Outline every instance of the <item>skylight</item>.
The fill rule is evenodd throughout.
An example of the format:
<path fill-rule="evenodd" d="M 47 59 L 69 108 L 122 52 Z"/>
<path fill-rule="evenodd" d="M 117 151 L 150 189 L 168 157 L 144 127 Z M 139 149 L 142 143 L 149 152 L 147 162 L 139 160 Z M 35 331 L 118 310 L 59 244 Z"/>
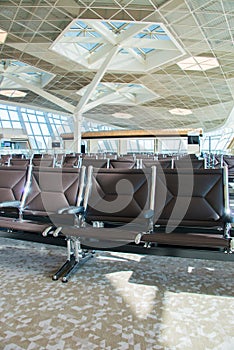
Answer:
<path fill-rule="evenodd" d="M 151 70 L 183 55 L 184 51 L 163 23 L 121 21 L 109 20 L 111 21 L 83 19 L 81 20 L 74 20 L 55 41 L 50 47 L 52 50 L 90 70 L 99 69 L 112 48 L 117 47 L 119 48 L 118 52 L 108 65 L 108 70 L 114 71 L 143 72 Z"/>
<path fill-rule="evenodd" d="M 219 66 L 219 63 L 217 59 L 213 57 L 198 56 L 194 56 L 181 61 L 176 64 L 183 70 L 184 70 L 205 71 Z"/>
<path fill-rule="evenodd" d="M 21 80 L 39 87 L 42 88 L 46 86 L 54 77 L 55 75 L 47 72 L 35 67 L 26 64 L 20 61 L 14 60 L 2 60 L 0 63 L 0 72 L 5 74 L 0 84 L 0 88 L 7 90 L 13 90 L 20 89 L 23 85 L 19 83 L 15 83 L 14 77 L 21 79 Z"/>

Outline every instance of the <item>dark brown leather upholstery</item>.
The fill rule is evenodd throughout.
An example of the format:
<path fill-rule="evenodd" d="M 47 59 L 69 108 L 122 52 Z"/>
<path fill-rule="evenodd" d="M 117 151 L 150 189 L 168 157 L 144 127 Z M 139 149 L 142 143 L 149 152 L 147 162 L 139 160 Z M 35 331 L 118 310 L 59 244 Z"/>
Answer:
<path fill-rule="evenodd" d="M 79 155 L 66 155 L 63 160 L 62 167 L 77 167 L 78 165 L 79 159 Z"/>
<path fill-rule="evenodd" d="M 201 169 L 205 168 L 205 163 L 203 159 L 184 158 L 183 158 L 182 159 L 176 160 L 174 160 L 174 168 L 188 168 Z"/>
<path fill-rule="evenodd" d="M 23 195 L 27 177 L 28 171 L 27 167 L 11 166 L 0 166 L 0 216 L 8 216 L 17 218 L 19 214 L 19 209 L 20 205 Z"/>
<path fill-rule="evenodd" d="M 52 213 L 56 213 L 59 209 L 71 206 L 75 206 L 77 203 L 77 198 L 79 191 L 79 175 L 81 170 L 77 168 L 65 168 L 33 167 L 31 181 L 30 190 L 25 202 L 24 215 L 38 215 L 47 216 Z"/>
<path fill-rule="evenodd" d="M 150 192 L 152 180 L 152 169 L 147 169 L 144 171 L 141 169 L 93 169 L 93 167 L 89 167 L 88 182 L 84 199 L 84 215 L 79 226 L 63 226 L 60 233 L 66 236 L 68 255 L 68 259 L 54 275 L 52 278 L 56 280 L 65 273 L 62 280 L 66 282 L 86 260 L 92 257 L 92 252 L 81 250 L 81 244 L 91 247 L 105 248 L 122 245 L 132 242 L 139 243 L 142 231 L 147 232 L 150 227 L 150 199 L 152 199 Z"/>
<path fill-rule="evenodd" d="M 182 233 L 180 232 L 173 232 L 168 234 L 160 232 L 155 233 L 151 234 L 147 234 L 142 237 L 142 240 L 146 243 L 155 243 L 163 245 L 172 246 L 188 247 L 201 248 L 224 248 L 224 250 L 229 250 L 229 244 L 228 240 L 223 237 L 223 235 L 217 232 L 215 233 L 194 233 L 191 229 L 191 232 Z"/>
<path fill-rule="evenodd" d="M 182 169 L 178 172 L 174 169 L 166 169 L 163 171 L 157 171 L 157 182 L 155 204 L 155 224 L 167 225 L 169 220 L 173 223 L 182 225 L 199 226 L 208 226 L 223 225 L 224 207 L 224 190 L 223 169 L 196 169 L 192 170 L 188 169 Z"/>
<path fill-rule="evenodd" d="M 142 220 L 142 214 L 145 208 L 149 209 L 149 200 L 151 181 L 151 169 L 145 169 L 145 172 L 141 169 L 94 169 L 92 176 L 92 181 L 91 192 L 88 201 L 85 217 L 88 222 L 95 221 L 104 221 L 118 223 L 128 223 L 137 218 Z"/>
<path fill-rule="evenodd" d="M 53 167 L 55 162 L 54 157 L 53 155 L 45 154 L 46 155 L 39 154 L 35 154 L 32 159 L 32 162 L 33 166 L 48 167 Z"/>
<path fill-rule="evenodd" d="M 22 197 L 26 181 L 27 173 L 27 168 L 23 167 L 15 166 L 0 166 L 0 204 L 1 202 L 10 201 L 20 201 Z"/>
<path fill-rule="evenodd" d="M 78 227 L 63 227 L 61 232 L 66 235 L 78 237 L 81 242 L 91 238 L 95 238 L 97 242 L 103 240 L 108 242 L 115 241 L 126 244 L 134 240 L 141 231 L 147 232 L 149 230 L 150 220 L 145 214 L 150 210 L 150 194 L 152 183 L 152 169 L 146 169 L 146 171 L 139 169 L 93 169 L 92 173 L 86 188 L 85 201 L 87 195 L 87 205 L 85 202 L 85 222 L 81 225 L 82 230 Z M 91 227 L 95 223 L 102 223 L 104 227 L 98 228 Z"/>
<path fill-rule="evenodd" d="M 82 161 L 82 165 L 87 167 L 92 166 L 96 168 L 107 168 L 107 159 L 98 159 L 84 158 Z"/>
<path fill-rule="evenodd" d="M 11 157 L 11 155 L 9 154 L 5 155 L 0 155 L 0 166 L 4 165 L 8 165 Z"/>
<path fill-rule="evenodd" d="M 27 167 L 30 163 L 30 159 L 15 158 L 11 158 L 13 159 L 10 159 L 10 165 L 16 166 Z"/>
<path fill-rule="evenodd" d="M 33 232 L 43 232 L 45 228 L 51 225 L 56 227 L 62 223 L 70 224 L 74 223 L 74 213 L 61 215 L 57 214 L 59 210 L 79 205 L 79 200 L 82 199 L 80 195 L 80 175 L 83 169 L 73 168 L 67 168 L 33 167 L 30 180 L 29 190 L 24 200 L 22 211 L 23 216 L 23 220 L 7 219 L 0 217 L 0 227 L 7 228 L 14 230 Z M 13 166 L 8 168 L 13 170 Z M 8 200 L 12 197 L 8 196 Z"/>

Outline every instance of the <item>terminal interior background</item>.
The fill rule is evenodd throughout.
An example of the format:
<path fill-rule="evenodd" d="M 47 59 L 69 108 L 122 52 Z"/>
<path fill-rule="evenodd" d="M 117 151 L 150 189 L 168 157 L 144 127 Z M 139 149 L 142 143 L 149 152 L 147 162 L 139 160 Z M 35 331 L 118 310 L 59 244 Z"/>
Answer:
<path fill-rule="evenodd" d="M 36 153 L 79 153 L 83 145 L 87 153 L 109 154 L 118 153 L 183 154 L 194 152 L 199 154 L 234 155 L 234 0 L 0 0 L 0 155 L 23 153 L 29 157 Z M 0 348 L 4 350 L 157 350 L 230 350 L 234 348 L 233 255 L 210 249 L 155 248 L 154 252 L 145 248 L 139 253 L 128 251 L 99 251 L 67 284 L 50 280 L 54 267 L 59 266 L 66 257 L 65 246 L 46 237 L 38 239 L 33 235 L 0 231 L 0 268 L 1 278 L 0 299 Z M 82 139 L 83 133 L 102 132 L 112 133 L 119 130 L 123 132 L 147 131 L 147 137 L 119 139 L 112 138 Z M 199 136 L 201 142 L 192 149 L 188 143 L 188 136 Z M 233 209 L 233 200 L 230 196 L 230 203 Z"/>
<path fill-rule="evenodd" d="M 1 54 L 0 67 L 0 115 L 1 153 L 13 152 L 68 152 L 79 151 L 81 142 L 85 145 L 86 151 L 131 153 L 142 152 L 151 152 L 180 153 L 187 152 L 187 139 L 177 136 L 182 129 L 195 136 L 201 130 L 200 150 L 204 152 L 221 153 L 232 153 L 233 130 L 234 126 L 233 80 L 233 2 L 229 0 L 132 0 L 54 1 L 11 0 L 1 1 L 0 28 L 0 50 Z M 81 133 L 89 131 L 117 130 L 152 130 L 152 138 L 129 139 L 120 148 L 118 140 L 101 139 L 97 142 L 81 141 Z M 174 137 L 157 138 L 157 131 L 168 130 L 173 131 Z M 73 141 L 64 141 L 61 135 L 73 133 Z M 52 148 L 52 142 L 56 142 L 60 147 Z"/>

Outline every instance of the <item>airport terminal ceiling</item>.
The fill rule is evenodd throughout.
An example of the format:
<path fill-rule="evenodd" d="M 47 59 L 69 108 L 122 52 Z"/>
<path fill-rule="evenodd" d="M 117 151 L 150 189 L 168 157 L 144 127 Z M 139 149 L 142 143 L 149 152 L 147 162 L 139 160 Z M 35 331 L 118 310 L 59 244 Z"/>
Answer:
<path fill-rule="evenodd" d="M 73 0 L 0 0 L 0 101 L 56 111 L 62 113 L 80 115 L 102 123 L 110 124 L 117 128 L 138 129 L 158 129 L 201 128 L 206 132 L 222 126 L 234 112 L 234 0 L 103 0 L 83 1 Z"/>

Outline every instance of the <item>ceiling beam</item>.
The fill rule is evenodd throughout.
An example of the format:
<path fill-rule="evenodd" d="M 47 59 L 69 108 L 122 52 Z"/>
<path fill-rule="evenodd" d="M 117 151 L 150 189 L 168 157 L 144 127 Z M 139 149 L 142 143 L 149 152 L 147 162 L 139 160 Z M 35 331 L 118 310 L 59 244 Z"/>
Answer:
<path fill-rule="evenodd" d="M 161 50 L 178 50 L 177 48 L 172 41 L 168 40 L 164 40 L 141 38 L 132 38 L 128 40 L 121 43 L 121 47 L 126 48 L 124 47 L 131 48 L 149 48 Z"/>
<path fill-rule="evenodd" d="M 100 34 L 109 42 L 113 45 L 116 45 L 117 43 L 116 39 L 116 35 L 115 35 L 108 29 L 107 28 L 103 23 L 95 21 L 96 22 L 88 21 L 89 25 Z"/>
<path fill-rule="evenodd" d="M 84 113 L 92 109 L 101 104 L 110 103 L 108 102 L 112 101 L 114 96 L 117 93 L 112 91 L 97 99 L 96 100 L 86 104 L 84 108 L 83 109 L 83 113 Z"/>
<path fill-rule="evenodd" d="M 99 83 L 107 70 L 110 63 L 115 56 L 119 50 L 119 48 L 116 44 L 109 52 L 101 66 L 92 81 L 88 86 L 86 91 L 82 97 L 81 98 L 74 112 L 77 115 L 82 114 L 83 110 L 93 93 Z"/>
<path fill-rule="evenodd" d="M 121 45 L 121 47 L 123 43 L 129 39 L 132 40 L 132 37 L 136 35 L 144 29 L 148 27 L 149 25 L 149 23 L 144 23 L 138 24 L 140 23 L 134 23 L 130 28 L 123 31 L 117 36 L 117 43 Z"/>
<path fill-rule="evenodd" d="M 108 44 L 101 48 L 97 51 L 92 53 L 93 54 L 89 54 L 88 60 L 88 64 L 90 65 L 94 64 L 105 57 L 110 51 L 113 47 L 111 44 Z"/>
<path fill-rule="evenodd" d="M 60 107 L 66 110 L 71 113 L 74 113 L 75 108 L 74 106 L 55 96 L 32 84 L 25 81 L 14 75 L 8 74 L 7 72 L 3 74 L 10 80 L 14 81 L 15 83 L 21 85 L 23 89 L 24 88 L 33 92 Z"/>
<path fill-rule="evenodd" d="M 142 56 L 141 56 L 135 51 L 131 48 L 126 47 L 125 50 L 128 51 L 129 54 L 137 60 L 140 64 L 145 65 L 146 61 L 144 60 Z"/>

